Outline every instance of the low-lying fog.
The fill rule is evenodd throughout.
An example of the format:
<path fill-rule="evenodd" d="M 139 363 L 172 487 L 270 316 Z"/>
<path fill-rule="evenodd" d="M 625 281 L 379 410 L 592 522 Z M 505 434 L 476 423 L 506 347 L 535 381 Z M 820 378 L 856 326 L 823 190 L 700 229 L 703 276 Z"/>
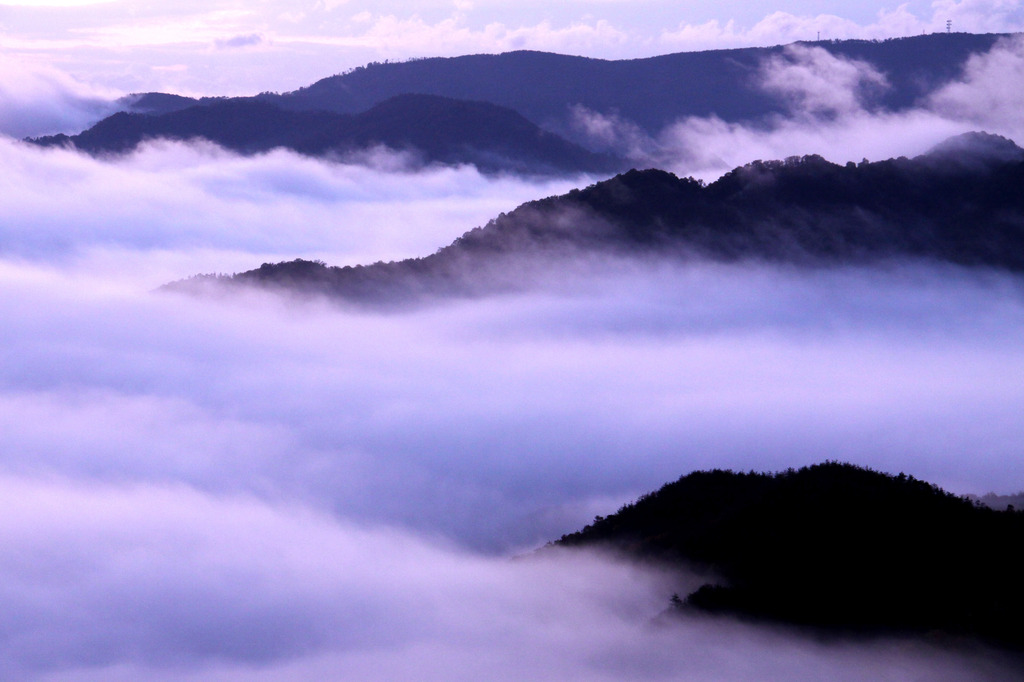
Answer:
<path fill-rule="evenodd" d="M 200 271 L 241 269 L 296 255 L 348 263 L 424 253 L 528 198 L 564 191 L 570 184 L 484 179 L 468 168 L 412 174 L 321 164 L 283 154 L 243 160 L 207 150 L 165 145 L 113 165 L 3 142 L 8 169 L 2 203 L 0 410 L 0 642 L 5 680 L 435 679 L 904 679 L 1001 679 L 998 665 L 905 642 L 833 646 L 723 622 L 652 625 L 675 588 L 660 576 L 589 557 L 508 560 L 696 467 L 774 470 L 833 458 L 912 474 L 963 493 L 1014 492 L 1024 486 L 1019 444 L 1024 438 L 1024 289 L 1011 275 L 918 265 L 812 272 L 757 266 L 608 262 L 583 270 L 556 263 L 538 291 L 446 303 L 398 314 L 355 313 L 330 304 L 257 294 L 205 299 L 151 292 L 161 282 Z"/>
<path fill-rule="evenodd" d="M 1023 490 L 1024 287 L 1019 276 L 908 263 L 868 269 L 804 270 L 781 267 L 606 261 L 585 269 L 555 262 L 541 286 L 519 294 L 442 303 L 407 312 L 380 314 L 256 293 L 213 299 L 154 293 L 160 283 L 201 272 L 232 272 L 295 256 L 350 264 L 425 254 L 527 200 L 565 191 L 592 179 L 537 181 L 482 177 L 470 168 L 403 172 L 401 160 L 381 153 L 361 165 L 327 164 L 280 153 L 244 159 L 202 146 L 155 145 L 121 161 L 104 162 L 0 139 L 0 462 L 0 675 L 4 680 L 646 680 L 1007 680 L 1015 674 L 987 653 L 946 652 L 915 642 L 819 643 L 789 633 L 716 620 L 663 623 L 656 618 L 685 582 L 592 555 L 511 559 L 691 470 L 714 467 L 771 470 L 835 459 L 917 476 L 963 494 Z"/>

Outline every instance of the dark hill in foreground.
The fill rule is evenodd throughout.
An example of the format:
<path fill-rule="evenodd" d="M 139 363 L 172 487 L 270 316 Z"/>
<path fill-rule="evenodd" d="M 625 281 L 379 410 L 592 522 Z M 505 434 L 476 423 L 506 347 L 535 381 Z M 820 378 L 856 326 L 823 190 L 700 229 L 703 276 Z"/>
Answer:
<path fill-rule="evenodd" d="M 1024 512 L 994 511 L 904 475 L 892 476 L 846 464 L 828 463 L 772 475 L 715 470 L 691 473 L 579 531 L 562 537 L 556 544 L 568 547 L 605 547 L 632 557 L 695 568 L 714 576 L 714 580 L 674 604 L 682 611 L 729 614 L 852 633 L 941 633 L 978 638 L 1013 650 L 1024 650 Z"/>
<path fill-rule="evenodd" d="M 251 284 L 325 295 L 359 303 L 407 303 L 435 296 L 463 296 L 530 287 L 539 269 L 567 267 L 577 255 L 601 254 L 783 263 L 814 267 L 865 264 L 896 259 L 913 259 L 1024 272 L 1024 151 L 1005 138 L 977 133 L 953 138 L 922 157 L 840 166 L 816 156 L 750 164 L 732 171 L 708 186 L 658 170 L 632 171 L 566 195 L 530 202 L 468 233 L 433 255 L 404 261 L 351 267 L 333 267 L 307 261 L 270 264 L 217 281 L 224 284 Z M 204 279 L 175 284 L 172 288 L 190 288 Z"/>
<path fill-rule="evenodd" d="M 422 163 L 473 164 L 483 171 L 533 173 L 608 173 L 623 169 L 621 163 L 608 156 L 592 153 L 538 127 L 514 111 L 488 103 L 462 101 L 430 95 L 402 95 L 391 98 L 362 113 L 351 115 L 317 111 L 288 111 L 264 101 L 249 99 L 225 99 L 160 114 L 119 113 L 74 136 L 58 135 L 31 140 L 43 146 L 65 145 L 93 154 L 117 154 L 130 151 L 144 141 L 156 139 L 185 140 L 204 139 L 240 153 L 251 154 L 284 147 L 310 156 L 342 156 L 380 146 L 414 154 Z"/>

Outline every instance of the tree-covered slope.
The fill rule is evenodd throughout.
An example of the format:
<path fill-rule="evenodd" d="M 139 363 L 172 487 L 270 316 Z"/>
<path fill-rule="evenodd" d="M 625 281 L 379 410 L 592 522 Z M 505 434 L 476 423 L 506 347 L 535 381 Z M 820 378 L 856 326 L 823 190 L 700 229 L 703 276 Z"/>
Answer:
<path fill-rule="evenodd" d="M 514 111 L 488 103 L 462 101 L 430 95 L 399 95 L 381 103 L 367 111 L 352 115 L 320 111 L 288 111 L 266 101 L 247 99 L 225 99 L 159 114 L 115 114 L 76 136 L 56 135 L 33 140 L 43 146 L 66 145 L 94 154 L 129 152 L 145 140 L 162 139 L 181 140 L 204 139 L 241 153 L 258 153 L 281 147 L 314 156 L 339 155 L 381 146 L 413 153 L 425 163 L 457 164 L 470 162 L 485 171 L 548 173 L 613 172 L 623 165 L 611 157 L 590 152 L 541 129 Z"/>
<path fill-rule="evenodd" d="M 681 610 L 731 614 L 851 632 L 940 632 L 974 637 L 1015 649 L 1024 649 L 1024 585 L 1020 570 L 1024 556 L 1024 513 L 989 509 L 902 474 L 893 476 L 846 464 L 828 463 L 776 474 L 705 471 L 689 474 L 575 533 L 563 536 L 556 544 L 569 547 L 606 547 L 633 557 L 705 570 L 711 581 L 676 604 Z"/>
<path fill-rule="evenodd" d="M 1024 151 L 1007 139 L 979 133 L 956 137 L 922 157 L 840 166 L 815 156 L 749 164 L 708 185 L 658 170 L 632 171 L 566 195 L 530 202 L 475 229 L 430 256 L 398 262 L 339 268 L 306 261 L 272 264 L 236 275 L 228 281 L 316 292 L 358 302 L 412 301 L 436 295 L 473 295 L 501 289 L 530 287 L 533 271 L 524 264 L 550 268 L 566 267 L 581 253 L 783 263 L 817 267 L 870 263 L 901 258 L 1024 271 Z"/>

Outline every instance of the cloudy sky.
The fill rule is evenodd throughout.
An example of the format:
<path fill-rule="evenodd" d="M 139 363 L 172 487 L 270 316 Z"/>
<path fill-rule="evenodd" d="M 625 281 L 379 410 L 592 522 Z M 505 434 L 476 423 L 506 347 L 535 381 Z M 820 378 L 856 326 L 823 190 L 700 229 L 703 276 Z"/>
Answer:
<path fill-rule="evenodd" d="M 939 29 L 949 17 L 960 30 L 1020 31 L 1021 4 L 999 0 L 822 7 L 822 3 L 559 2 L 364 3 L 112 2 L 0 3 L 0 397 L 0 679 L 33 681 L 440 680 L 1007 680 L 999 657 L 948 652 L 906 641 L 831 645 L 725 621 L 657 626 L 657 614 L 688 581 L 593 556 L 510 559 L 690 470 L 711 467 L 775 470 L 834 458 L 917 476 L 963 494 L 1023 490 L 1024 285 L 1008 274 L 913 265 L 806 272 L 760 266 L 607 261 L 570 276 L 558 268 L 534 291 L 386 315 L 264 295 L 200 299 L 153 293 L 161 283 L 200 272 L 233 272 L 296 256 L 354 264 L 427 254 L 505 210 L 600 179 L 587 177 L 546 180 L 483 176 L 470 167 L 411 170 L 384 152 L 357 165 L 322 162 L 279 151 L 245 159 L 203 144 L 152 144 L 120 160 L 102 160 L 16 142 L 28 130 L 69 128 L 103 113 L 106 99 L 137 89 L 216 95 L 287 89 L 371 60 L 527 48 L 615 57 L 824 37 L 886 37 Z M 764 87 L 790 87 L 795 101 L 822 102 L 822 116 L 795 114 L 757 130 L 709 119 L 680 121 L 651 143 L 667 168 L 709 177 L 749 160 L 816 152 L 838 162 L 921 152 L 947 135 L 980 128 L 1021 138 L 1022 45 L 1011 41 L 971 62 L 962 77 L 913 110 L 890 116 L 865 110 L 855 93 L 868 72 L 811 50 L 763 66 Z"/>
<path fill-rule="evenodd" d="M 817 38 L 890 38 L 943 30 L 948 19 L 956 30 L 975 32 L 1012 32 L 1024 30 L 1024 10 L 1016 0 L 914 0 L 904 3 L 871 2 L 827 3 L 811 0 L 784 3 L 657 0 L 617 0 L 545 2 L 538 0 L 430 0 L 425 2 L 350 0 L 223 0 L 168 2 L 157 0 L 1 0 L 0 5 L 0 54 L 4 59 L 3 71 L 33 69 L 52 76 L 63 74 L 99 92 L 173 91 L 182 94 L 229 95 L 291 90 L 321 78 L 372 61 L 530 49 L 608 58 L 640 57 L 687 50 L 787 43 Z"/>

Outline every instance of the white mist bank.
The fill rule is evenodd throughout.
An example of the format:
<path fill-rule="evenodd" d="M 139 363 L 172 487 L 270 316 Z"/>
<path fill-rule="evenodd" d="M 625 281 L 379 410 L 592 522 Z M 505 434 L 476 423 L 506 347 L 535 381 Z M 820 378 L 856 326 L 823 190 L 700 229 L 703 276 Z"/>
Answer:
<path fill-rule="evenodd" d="M 0 466 L 11 472 L 104 481 L 179 482 L 202 489 L 294 498 L 346 517 L 404 525 L 491 550 L 527 545 L 557 536 L 593 516 L 595 502 L 623 501 L 693 469 L 715 467 L 774 470 L 833 458 L 915 475 L 961 493 L 1014 492 L 1024 486 L 1017 444 L 1024 433 L 1016 412 L 1024 393 L 1018 378 L 1024 367 L 1024 309 L 1020 283 L 1010 275 L 970 273 L 955 268 L 815 271 L 708 265 L 625 267 L 610 263 L 599 278 L 547 284 L 548 290 L 437 305 L 403 314 L 355 313 L 320 302 L 257 294 L 213 300 L 141 291 L 19 267 L 0 270 L 4 355 L 0 370 Z"/>
<path fill-rule="evenodd" d="M 110 277 L 117 272 L 151 287 L 199 272 L 234 272 L 258 267 L 261 262 L 297 258 L 320 258 L 333 264 L 353 264 L 426 255 L 500 213 L 537 198 L 563 192 L 591 181 L 585 178 L 542 180 L 482 176 L 473 167 L 433 168 L 417 172 L 406 169 L 401 154 L 370 152 L 355 163 L 336 163 L 312 159 L 281 150 L 253 157 L 240 157 L 208 144 L 154 143 L 117 160 L 96 159 L 62 149 L 42 149 L 0 137 L 0 162 L 6 170 L 0 181 L 0 242 L 4 258 L 51 264 Z"/>
<path fill-rule="evenodd" d="M 714 620 L 652 626 L 679 582 L 592 556 L 511 561 L 508 556 L 558 536 L 691 469 L 717 467 L 772 470 L 833 458 L 912 474 L 959 492 L 1016 491 L 1024 478 L 1020 460 L 1024 316 L 1020 281 L 1008 275 L 919 267 L 814 271 L 705 265 L 607 264 L 602 278 L 552 279 L 539 292 L 447 303 L 401 314 L 356 313 L 325 303 L 251 293 L 216 300 L 152 293 L 120 276 L 20 262 L 0 265 L 0 513 L 0 672 L 5 679 L 33 682 L 171 680 L 182 682 L 423 679 L 650 680 L 1007 680 L 1014 669 L 990 652 L 951 652 L 908 641 L 823 645 L 786 632 Z"/>
<path fill-rule="evenodd" d="M 907 111 L 893 112 L 881 110 L 874 104 L 877 95 L 891 87 L 884 74 L 865 62 L 836 56 L 819 46 L 789 45 L 781 55 L 765 61 L 756 75 L 756 86 L 781 99 L 788 107 L 787 113 L 758 123 L 727 122 L 716 117 L 683 119 L 650 137 L 628 120 L 576 108 L 577 131 L 598 147 L 610 149 L 633 159 L 638 165 L 650 165 L 711 182 L 734 168 L 756 159 L 770 160 L 816 153 L 835 163 L 883 160 L 900 156 L 914 157 L 952 136 L 975 130 L 1002 135 L 1024 144 L 1024 96 L 1019 88 L 1010 86 L 1024 79 L 1024 39 L 1018 37 L 999 41 L 990 52 L 970 57 L 960 77 L 942 86 Z"/>
<path fill-rule="evenodd" d="M 0 475 L 0 536 L 5 548 L 0 568 L 4 589 L 0 591 L 0 674 L 13 681 L 246 680 L 277 682 L 314 679 L 343 680 L 660 680 L 880 680 L 991 681 L 1007 679 L 1008 665 L 990 652 L 946 652 L 910 640 L 822 645 L 779 631 L 739 625 L 726 619 L 660 620 L 670 590 L 697 584 L 589 554 L 563 552 L 513 560 L 484 558 L 384 527 L 357 525 L 290 504 L 270 504 L 245 496 L 209 496 L 181 486 L 98 485 Z"/>
<path fill-rule="evenodd" d="M 0 154 L 11 171 L 0 180 L 0 312 L 5 320 L 0 378 L 0 469 L 24 474 L 160 484 L 176 481 L 202 490 L 284 496 L 350 518 L 409 526 L 492 551 L 540 543 L 694 468 L 782 469 L 831 458 L 910 473 L 961 493 L 1018 492 L 1024 485 L 1018 456 L 1021 352 L 1024 325 L 1019 281 L 1011 275 L 922 266 L 802 271 L 792 268 L 605 262 L 587 269 L 554 262 L 538 291 L 438 305 L 405 314 L 377 315 L 259 295 L 221 301 L 151 294 L 157 285 L 198 272 L 245 270 L 281 258 L 322 258 L 333 264 L 423 255 L 524 200 L 567 190 L 572 181 L 535 182 L 481 176 L 469 168 L 396 171 L 385 156 L 372 167 L 326 163 L 282 152 L 245 159 L 203 146 L 153 145 L 115 163 L 0 141 Z"/>

